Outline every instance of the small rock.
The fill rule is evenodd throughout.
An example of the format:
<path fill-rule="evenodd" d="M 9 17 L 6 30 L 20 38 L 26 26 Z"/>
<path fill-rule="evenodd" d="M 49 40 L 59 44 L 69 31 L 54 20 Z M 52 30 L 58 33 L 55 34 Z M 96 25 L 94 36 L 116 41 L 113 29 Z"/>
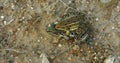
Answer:
<path fill-rule="evenodd" d="M 40 42 L 39 38 L 37 41 Z"/>
<path fill-rule="evenodd" d="M 70 57 L 68 57 L 68 60 L 71 61 L 73 59 Z"/>
<path fill-rule="evenodd" d="M 77 46 L 76 44 L 73 48 L 73 50 L 78 50 L 79 48 L 78 44 Z"/>
<path fill-rule="evenodd" d="M 112 28 L 113 29 L 115 29 L 114 25 Z"/>
<path fill-rule="evenodd" d="M 33 59 L 29 59 L 30 63 L 32 60 Z"/>
<path fill-rule="evenodd" d="M 71 1 L 67 2 L 70 4 L 73 2 Z"/>
<path fill-rule="evenodd" d="M 4 25 L 7 25 L 7 21 L 4 21 Z"/>
<path fill-rule="evenodd" d="M 105 59 L 104 63 L 114 63 L 115 57 L 111 56 L 109 56 L 109 57 Z"/>
<path fill-rule="evenodd" d="M 39 37 L 42 39 L 43 39 L 43 37 Z"/>
<path fill-rule="evenodd" d="M 118 6 L 117 7 L 118 10 L 120 7 Z"/>
<path fill-rule="evenodd" d="M 97 21 L 100 19 L 98 18 L 94 19 Z"/>
<path fill-rule="evenodd" d="M 58 47 L 62 47 L 62 45 L 60 44 L 58 44 Z"/>
<path fill-rule="evenodd" d="M 94 59 L 97 60 L 98 59 L 95 55 Z"/>
<path fill-rule="evenodd" d="M 48 59 L 46 54 L 44 53 L 43 52 L 40 56 L 42 59 L 42 63 L 50 63 Z"/>
<path fill-rule="evenodd" d="M 82 57 L 81 60 L 84 61 L 86 60 L 85 57 Z"/>
<path fill-rule="evenodd" d="M 1 16 L 1 19 L 4 19 L 4 16 Z"/>
<path fill-rule="evenodd" d="M 105 56 L 101 56 L 100 59 L 103 59 L 104 57 Z"/>
<path fill-rule="evenodd" d="M 55 59 L 55 57 L 56 56 L 52 55 L 51 54 L 50 59 Z"/>
<path fill-rule="evenodd" d="M 91 14 L 90 10 L 89 12 L 88 10 L 88 14 Z"/>
<path fill-rule="evenodd" d="M 17 28 L 18 31 L 20 31 L 20 28 Z"/>
<path fill-rule="evenodd" d="M 14 9 L 15 9 L 15 6 L 12 2 L 11 8 Z"/>
<path fill-rule="evenodd" d="M 58 43 L 58 39 L 57 38 L 53 38 L 53 42 L 51 42 L 55 44 Z"/>
<path fill-rule="evenodd" d="M 90 51 L 89 49 L 88 53 L 92 52 Z"/>
<path fill-rule="evenodd" d="M 35 8 L 31 7 L 32 10 Z"/>

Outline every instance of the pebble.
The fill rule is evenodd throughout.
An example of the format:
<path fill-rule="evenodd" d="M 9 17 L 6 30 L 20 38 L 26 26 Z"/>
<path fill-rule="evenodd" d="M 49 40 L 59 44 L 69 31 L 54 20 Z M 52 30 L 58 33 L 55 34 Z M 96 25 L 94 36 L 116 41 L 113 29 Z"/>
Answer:
<path fill-rule="evenodd" d="M 40 40 L 36 40 L 39 42 L 40 42 Z"/>
<path fill-rule="evenodd" d="M 98 18 L 94 19 L 97 21 L 100 19 Z"/>
<path fill-rule="evenodd" d="M 58 47 L 62 47 L 62 45 L 60 44 L 58 44 Z"/>
<path fill-rule="evenodd" d="M 105 59 L 104 63 L 114 63 L 115 57 L 109 56 L 109 57 Z"/>
<path fill-rule="evenodd" d="M 43 37 L 39 37 L 42 39 L 43 39 Z"/>
<path fill-rule="evenodd" d="M 69 1 L 69 4 L 73 2 L 71 1 Z"/>
<path fill-rule="evenodd" d="M 91 53 L 91 51 L 87 51 L 90 53 Z"/>
<path fill-rule="evenodd" d="M 29 59 L 30 63 L 32 60 L 33 59 Z"/>
<path fill-rule="evenodd" d="M 85 58 L 83 57 L 80 59 L 83 61 L 85 61 Z"/>
<path fill-rule="evenodd" d="M 114 25 L 112 28 L 113 29 L 115 29 Z"/>
<path fill-rule="evenodd" d="M 25 17 L 22 17 L 22 19 L 25 19 Z"/>
<path fill-rule="evenodd" d="M 42 52 L 38 50 L 37 53 L 40 54 Z"/>
<path fill-rule="evenodd" d="M 73 48 L 73 50 L 78 50 L 79 48 L 78 44 L 77 46 L 76 44 Z"/>
<path fill-rule="evenodd" d="M 4 21 L 4 25 L 7 25 L 7 21 Z"/>
<path fill-rule="evenodd" d="M 83 52 L 83 49 L 80 49 L 80 52 Z"/>
<path fill-rule="evenodd" d="M 51 54 L 50 59 L 55 59 L 55 57 L 56 56 L 52 55 Z"/>
<path fill-rule="evenodd" d="M 13 57 L 13 55 L 9 55 L 12 57 Z"/>
<path fill-rule="evenodd" d="M 96 46 L 99 44 L 96 42 L 95 45 Z"/>
<path fill-rule="evenodd" d="M 90 2 L 86 1 L 87 4 L 90 4 L 88 3 Z"/>
<path fill-rule="evenodd" d="M 47 40 L 47 38 L 44 39 Z"/>
<path fill-rule="evenodd" d="M 51 27 L 51 24 L 49 24 L 48 27 Z"/>
<path fill-rule="evenodd" d="M 4 19 L 4 16 L 1 16 L 1 19 Z"/>
<path fill-rule="evenodd" d="M 88 10 L 88 14 L 91 14 L 90 10 L 89 12 Z"/>
<path fill-rule="evenodd" d="M 112 34 L 108 34 L 109 38 L 111 35 Z"/>
<path fill-rule="evenodd" d="M 14 58 L 18 59 L 20 57 L 17 56 Z"/>
<path fill-rule="evenodd" d="M 118 10 L 120 7 L 118 6 L 117 7 Z"/>
<path fill-rule="evenodd" d="M 73 59 L 70 57 L 68 57 L 68 60 L 71 61 Z"/>
<path fill-rule="evenodd" d="M 95 55 L 94 59 L 96 60 L 97 58 Z"/>
<path fill-rule="evenodd" d="M 96 55 L 96 53 L 93 54 Z"/>
<path fill-rule="evenodd" d="M 20 28 L 17 28 L 18 31 L 20 31 Z"/>
<path fill-rule="evenodd" d="M 108 52 L 107 48 L 106 50 L 105 48 L 105 52 Z"/>
<path fill-rule="evenodd" d="M 100 59 L 103 59 L 104 57 L 105 56 L 101 56 Z"/>
<path fill-rule="evenodd" d="M 115 7 L 117 8 L 117 12 L 119 12 L 120 11 L 120 7 L 119 6 Z"/>
<path fill-rule="evenodd" d="M 13 8 L 11 9 L 15 9 L 15 5 L 12 3 L 11 7 Z"/>
<path fill-rule="evenodd" d="M 33 7 L 30 8 L 33 10 Z"/>
<path fill-rule="evenodd" d="M 118 56 L 118 59 L 120 59 L 120 56 Z"/>

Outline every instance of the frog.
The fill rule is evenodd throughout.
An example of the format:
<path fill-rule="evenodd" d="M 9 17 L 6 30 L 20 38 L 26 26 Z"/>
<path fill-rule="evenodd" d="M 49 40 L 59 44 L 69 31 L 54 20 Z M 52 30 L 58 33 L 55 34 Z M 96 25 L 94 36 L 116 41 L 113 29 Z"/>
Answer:
<path fill-rule="evenodd" d="M 55 35 L 63 38 L 67 40 L 73 39 L 73 38 L 78 41 L 81 42 L 81 41 L 85 41 L 85 40 L 89 41 L 92 39 L 89 40 L 90 34 L 89 36 L 90 27 L 89 29 L 90 25 L 89 27 L 89 22 L 85 21 L 86 17 L 85 14 L 80 12 L 81 13 L 74 14 L 76 15 L 68 16 L 71 14 L 67 14 L 67 15 L 66 19 L 64 16 L 64 19 L 59 20 L 61 21 L 56 21 L 48 25 L 47 30 L 47 32 L 53 35 Z"/>

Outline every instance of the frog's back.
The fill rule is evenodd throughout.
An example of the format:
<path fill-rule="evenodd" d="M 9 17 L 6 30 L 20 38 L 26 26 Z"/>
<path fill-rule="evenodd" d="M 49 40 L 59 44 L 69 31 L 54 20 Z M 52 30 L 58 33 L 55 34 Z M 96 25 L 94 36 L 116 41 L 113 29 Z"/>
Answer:
<path fill-rule="evenodd" d="M 64 30 L 71 27 L 73 28 L 77 28 L 79 25 L 81 21 L 82 20 L 83 20 L 82 16 L 74 16 L 70 18 L 62 21 L 57 24 L 55 28 L 57 29 Z"/>

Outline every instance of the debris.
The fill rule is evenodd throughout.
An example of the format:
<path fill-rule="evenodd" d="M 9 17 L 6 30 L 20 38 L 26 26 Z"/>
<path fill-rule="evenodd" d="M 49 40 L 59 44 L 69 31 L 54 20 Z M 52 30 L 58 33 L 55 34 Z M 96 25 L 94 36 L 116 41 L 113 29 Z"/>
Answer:
<path fill-rule="evenodd" d="M 37 41 L 40 42 L 39 38 Z"/>
<path fill-rule="evenodd" d="M 115 57 L 114 57 L 110 55 L 109 57 L 105 59 L 104 63 L 114 63 Z"/>
<path fill-rule="evenodd" d="M 4 25 L 7 25 L 7 21 L 4 21 Z"/>
<path fill-rule="evenodd" d="M 115 29 L 114 25 L 112 28 L 113 29 Z"/>
<path fill-rule="evenodd" d="M 4 16 L 1 16 L 1 19 L 4 19 Z"/>
<path fill-rule="evenodd" d="M 48 59 L 46 54 L 44 53 L 43 52 L 40 56 L 42 59 L 42 63 L 50 63 Z"/>
<path fill-rule="evenodd" d="M 100 19 L 98 18 L 94 19 L 97 21 Z"/>
<path fill-rule="evenodd" d="M 62 45 L 60 44 L 58 44 L 58 47 L 62 47 Z"/>
<path fill-rule="evenodd" d="M 111 1 L 112 0 L 99 0 L 103 3 L 107 3 Z"/>
<path fill-rule="evenodd" d="M 71 61 L 73 59 L 70 57 L 68 57 L 68 60 Z"/>

